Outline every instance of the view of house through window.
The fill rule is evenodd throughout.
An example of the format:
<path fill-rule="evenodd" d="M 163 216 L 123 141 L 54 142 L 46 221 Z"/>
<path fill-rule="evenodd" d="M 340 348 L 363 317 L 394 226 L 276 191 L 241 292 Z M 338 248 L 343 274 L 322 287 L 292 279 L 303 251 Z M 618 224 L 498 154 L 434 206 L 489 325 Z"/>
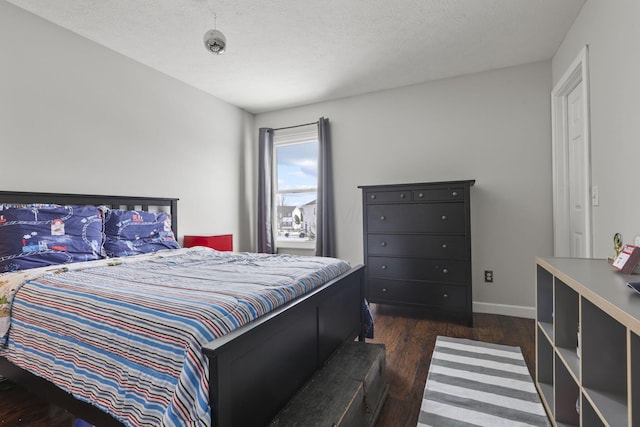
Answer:
<path fill-rule="evenodd" d="M 317 131 L 314 126 L 313 132 L 306 132 L 286 133 L 279 135 L 277 130 L 274 136 L 275 161 L 275 192 L 277 244 L 282 247 L 290 243 L 295 244 L 315 241 L 316 229 L 317 186 L 318 176 L 318 150 Z"/>

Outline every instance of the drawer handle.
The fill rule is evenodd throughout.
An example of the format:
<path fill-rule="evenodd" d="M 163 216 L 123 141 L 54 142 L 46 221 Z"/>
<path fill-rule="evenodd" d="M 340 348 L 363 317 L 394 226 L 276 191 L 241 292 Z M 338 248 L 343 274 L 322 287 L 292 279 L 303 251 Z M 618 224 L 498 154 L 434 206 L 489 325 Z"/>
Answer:
<path fill-rule="evenodd" d="M 443 220 L 447 220 L 447 216 L 446 215 L 442 215 L 441 219 Z"/>
<path fill-rule="evenodd" d="M 401 193 L 400 196 L 400 198 L 404 199 L 405 198 L 405 194 L 403 193 Z"/>
<path fill-rule="evenodd" d="M 443 274 L 448 274 L 448 268 L 447 270 L 446 268 L 442 270 Z"/>
<path fill-rule="evenodd" d="M 458 192 L 457 191 L 453 191 L 452 194 L 453 197 L 457 197 L 458 196 Z"/>
<path fill-rule="evenodd" d="M 445 243 L 446 244 L 442 244 L 442 248 L 445 249 L 447 249 L 447 244 Z"/>
<path fill-rule="evenodd" d="M 384 247 L 388 246 L 387 245 L 387 243 L 383 241 L 382 243 L 381 241 L 381 246 Z"/>
<path fill-rule="evenodd" d="M 371 194 L 370 197 L 372 199 L 376 199 L 376 195 L 375 194 Z"/>
<path fill-rule="evenodd" d="M 382 288 L 382 292 L 387 292 L 387 288 Z"/>
<path fill-rule="evenodd" d="M 384 215 L 380 217 L 380 220 L 384 221 L 386 218 Z"/>
<path fill-rule="evenodd" d="M 446 293 L 443 293 L 443 298 L 446 299 L 450 296 Z"/>
<path fill-rule="evenodd" d="M 423 198 L 424 196 L 424 194 L 423 193 L 419 193 L 418 196 L 419 198 Z"/>
<path fill-rule="evenodd" d="M 381 268 L 382 270 L 386 270 L 387 268 L 387 266 L 386 265 L 382 265 Z"/>

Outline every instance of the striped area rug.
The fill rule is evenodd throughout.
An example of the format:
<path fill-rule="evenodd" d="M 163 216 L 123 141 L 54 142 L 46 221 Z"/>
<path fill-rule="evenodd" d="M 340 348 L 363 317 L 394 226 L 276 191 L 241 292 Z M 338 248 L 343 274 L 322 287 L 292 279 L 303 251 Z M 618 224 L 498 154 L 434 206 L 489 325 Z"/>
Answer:
<path fill-rule="evenodd" d="M 488 427 L 551 426 L 548 419 L 519 348 L 476 341 L 438 336 L 433 354 L 422 402 L 417 427 L 445 427 L 484 426 Z"/>

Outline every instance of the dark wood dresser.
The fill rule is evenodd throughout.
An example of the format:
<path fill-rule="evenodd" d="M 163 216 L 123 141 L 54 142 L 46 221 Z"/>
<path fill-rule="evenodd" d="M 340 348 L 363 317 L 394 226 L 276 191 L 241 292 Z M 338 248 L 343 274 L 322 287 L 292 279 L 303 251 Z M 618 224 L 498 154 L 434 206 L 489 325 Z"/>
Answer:
<path fill-rule="evenodd" d="M 408 305 L 435 312 L 464 318 L 471 327 L 473 322 L 472 309 L 471 233 L 470 226 L 470 187 L 474 185 L 475 180 L 408 184 L 361 186 L 363 192 L 364 258 L 366 266 L 365 275 L 367 300 L 374 303 Z"/>

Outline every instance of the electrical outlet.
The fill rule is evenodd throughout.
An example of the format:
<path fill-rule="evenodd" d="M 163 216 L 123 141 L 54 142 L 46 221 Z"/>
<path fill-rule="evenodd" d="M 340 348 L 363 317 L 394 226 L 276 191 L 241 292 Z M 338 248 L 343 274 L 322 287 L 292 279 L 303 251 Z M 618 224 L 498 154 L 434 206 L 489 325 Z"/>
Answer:
<path fill-rule="evenodd" d="M 493 271 L 491 270 L 485 270 L 484 273 L 484 281 L 487 283 L 493 283 Z"/>

